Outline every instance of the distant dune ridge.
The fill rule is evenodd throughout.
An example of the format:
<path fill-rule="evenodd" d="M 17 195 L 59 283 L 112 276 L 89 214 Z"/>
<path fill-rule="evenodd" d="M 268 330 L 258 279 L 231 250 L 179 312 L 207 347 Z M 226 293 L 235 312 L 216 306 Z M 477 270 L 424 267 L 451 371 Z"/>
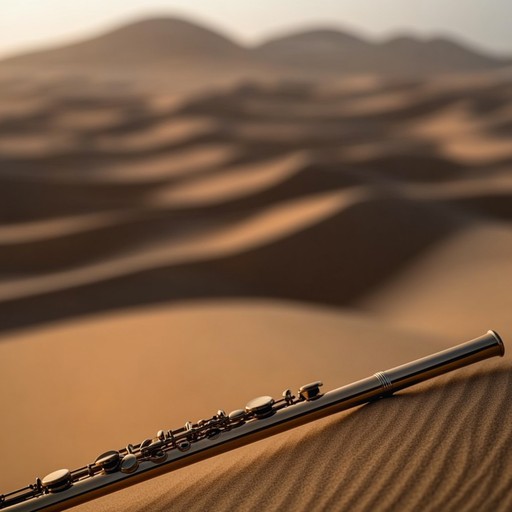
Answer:
<path fill-rule="evenodd" d="M 95 69 L 133 75 L 153 68 L 162 73 L 199 73 L 202 67 L 205 74 L 214 71 L 210 66 L 221 66 L 223 72 L 248 78 L 261 77 L 271 73 L 287 76 L 316 78 L 319 73 L 329 76 L 352 73 L 371 73 L 420 76 L 442 72 L 481 71 L 510 65 L 511 59 L 491 56 L 447 38 L 422 39 L 412 36 L 401 36 L 382 41 L 371 41 L 337 29 L 305 30 L 269 39 L 254 47 L 245 47 L 210 29 L 178 18 L 156 18 L 131 23 L 96 37 L 73 44 L 12 57 L 0 62 L 0 71 L 6 67 L 53 68 L 74 71 Z"/>
<path fill-rule="evenodd" d="M 90 40 L 0 62 L 0 451 L 3 457 L 0 492 L 10 491 L 60 467 L 80 467 L 101 453 L 213 414 L 220 408 L 235 410 L 257 395 L 279 396 L 283 389 L 322 379 L 325 391 L 475 337 L 493 328 L 503 335 L 506 357 L 489 361 L 400 392 L 397 396 L 360 407 L 78 507 L 77 511 L 301 510 L 508 511 L 512 509 L 511 361 L 512 259 L 512 78 L 504 60 L 483 55 L 450 40 L 401 37 L 378 43 L 339 30 L 311 30 L 277 37 L 250 49 L 216 33 L 180 19 L 152 19 L 128 25 Z"/>
<path fill-rule="evenodd" d="M 474 71 L 496 68 L 506 64 L 506 60 L 488 56 L 449 39 L 442 38 L 422 39 L 411 36 L 396 37 L 382 42 L 373 42 L 336 30 L 318 30 L 307 32 L 301 32 L 269 41 L 256 48 L 258 54 L 276 63 L 335 74 L 348 72 L 357 73 L 372 72 L 382 74 L 416 74 L 420 75 L 443 72 Z"/>
<path fill-rule="evenodd" d="M 246 58 L 244 49 L 220 34 L 184 20 L 169 18 L 149 19 L 124 26 L 92 39 L 51 50 L 43 50 L 27 55 L 10 59 L 10 63 L 20 63 L 48 65 L 71 65 L 76 64 L 93 66 L 112 65 L 121 67 L 149 63 L 160 65 L 168 61 L 183 62 L 190 59 L 222 61 Z"/>

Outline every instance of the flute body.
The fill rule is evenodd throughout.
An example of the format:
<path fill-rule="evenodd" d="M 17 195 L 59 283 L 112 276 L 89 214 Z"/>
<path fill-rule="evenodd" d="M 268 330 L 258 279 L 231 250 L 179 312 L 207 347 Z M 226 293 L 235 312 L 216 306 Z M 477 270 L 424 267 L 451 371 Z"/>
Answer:
<path fill-rule="evenodd" d="M 101 496 L 168 472 L 343 410 L 367 403 L 436 376 L 491 357 L 504 355 L 504 345 L 498 334 L 492 330 L 484 335 L 454 347 L 374 375 L 323 394 L 320 392 L 321 382 L 315 382 L 301 387 L 296 396 L 290 390 L 286 390 L 280 399 L 262 396 L 248 402 L 244 409 L 236 410 L 228 414 L 220 410 L 212 418 L 194 423 L 188 422 L 182 427 L 175 430 L 160 430 L 155 437 L 147 439 L 138 444 L 103 453 L 92 463 L 72 471 L 65 469 L 56 471 L 22 489 L 0 496 L 0 510 L 11 512 L 58 511 Z"/>

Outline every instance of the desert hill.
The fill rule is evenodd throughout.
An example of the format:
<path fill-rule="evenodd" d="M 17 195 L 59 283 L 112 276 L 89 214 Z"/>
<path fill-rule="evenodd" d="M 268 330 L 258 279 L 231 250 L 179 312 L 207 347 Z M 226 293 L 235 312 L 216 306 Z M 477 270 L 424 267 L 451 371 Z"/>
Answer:
<path fill-rule="evenodd" d="M 94 69 L 114 75 L 119 72 L 123 77 L 139 78 L 142 70 L 145 74 L 149 69 L 161 75 L 168 73 L 175 78 L 177 74 L 209 76 L 216 70 L 241 78 L 280 76 L 318 78 L 318 74 L 330 76 L 351 73 L 373 73 L 397 75 L 427 75 L 433 73 L 479 71 L 498 68 L 507 64 L 507 60 L 488 55 L 449 39 L 438 38 L 426 40 L 411 36 L 394 38 L 382 42 L 369 40 L 338 29 L 326 29 L 306 30 L 270 39 L 255 47 L 243 47 L 218 32 L 178 18 L 154 18 L 131 23 L 98 36 L 72 44 L 11 57 L 0 63 L 0 68 L 39 69 L 75 72 Z"/>
<path fill-rule="evenodd" d="M 207 61 L 220 61 L 246 58 L 246 51 L 234 42 L 216 32 L 184 20 L 173 18 L 148 19 L 128 24 L 96 37 L 72 44 L 26 54 L 7 60 L 7 63 L 23 65 L 50 65 L 95 66 L 110 65 L 121 67 L 135 65 L 163 65 L 167 62 L 179 62 L 183 64 L 190 60 Z"/>
<path fill-rule="evenodd" d="M 332 73 L 362 72 L 375 72 L 387 74 L 400 74 L 405 72 L 417 74 L 462 71 L 475 71 L 495 68 L 504 64 L 504 60 L 485 54 L 448 38 L 423 39 L 413 36 L 396 37 L 380 42 L 373 42 L 342 31 L 322 29 L 295 33 L 288 36 L 274 38 L 261 45 L 257 50 L 260 55 L 269 61 L 285 65 L 299 66 L 303 69 L 310 68 Z"/>

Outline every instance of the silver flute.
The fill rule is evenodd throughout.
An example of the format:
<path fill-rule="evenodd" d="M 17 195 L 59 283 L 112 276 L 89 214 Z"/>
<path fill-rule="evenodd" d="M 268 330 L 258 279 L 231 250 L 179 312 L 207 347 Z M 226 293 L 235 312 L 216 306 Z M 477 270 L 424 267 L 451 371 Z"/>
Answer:
<path fill-rule="evenodd" d="M 209 419 L 200 420 L 195 423 L 188 422 L 182 427 L 175 430 L 161 430 L 153 437 L 134 445 L 130 444 L 122 449 L 109 451 L 98 456 L 94 462 L 74 470 L 62 469 L 55 471 L 23 488 L 0 496 L 0 509 L 11 511 L 58 511 L 96 498 L 151 478 L 343 410 L 373 401 L 415 384 L 456 369 L 491 357 L 504 355 L 504 345 L 499 335 L 493 331 L 489 331 L 484 335 L 454 347 L 394 368 L 325 393 L 320 392 L 321 382 L 314 382 L 301 387 L 295 396 L 290 389 L 285 390 L 279 400 L 265 395 L 249 401 L 244 409 L 239 409 L 227 414 L 222 410 Z"/>

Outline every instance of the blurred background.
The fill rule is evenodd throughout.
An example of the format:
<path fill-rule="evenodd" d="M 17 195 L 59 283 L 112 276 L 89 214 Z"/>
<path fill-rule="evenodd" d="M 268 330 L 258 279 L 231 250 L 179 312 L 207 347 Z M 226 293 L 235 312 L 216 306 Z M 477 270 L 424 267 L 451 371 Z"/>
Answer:
<path fill-rule="evenodd" d="M 476 337 L 491 328 L 510 335 L 512 259 L 512 10 L 509 2 L 397 1 L 392 3 L 323 1 L 197 2 L 2 1 L 0 29 L 0 450 L 4 459 L 0 491 L 5 492 L 59 467 L 79 467 L 105 450 L 141 440 L 152 432 L 213 413 L 220 407 L 237 409 L 254 395 L 271 394 L 321 378 L 330 388 L 442 347 Z"/>

